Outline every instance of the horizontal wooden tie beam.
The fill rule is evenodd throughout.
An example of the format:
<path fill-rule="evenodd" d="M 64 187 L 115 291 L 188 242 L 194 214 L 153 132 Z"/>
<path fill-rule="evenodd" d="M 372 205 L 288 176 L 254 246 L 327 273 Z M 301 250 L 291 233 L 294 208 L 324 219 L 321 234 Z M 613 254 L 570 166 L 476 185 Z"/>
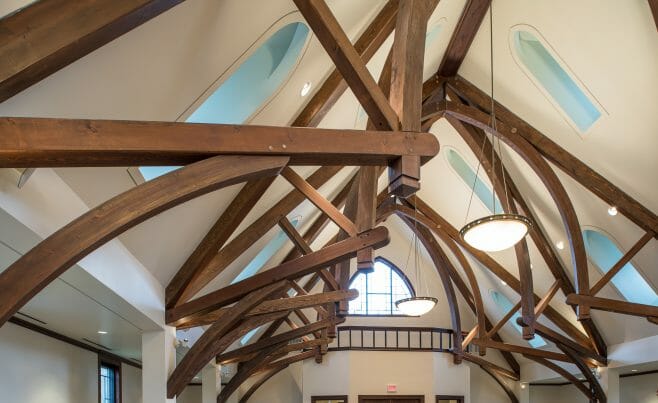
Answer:
<path fill-rule="evenodd" d="M 643 317 L 658 317 L 658 307 L 656 306 L 629 302 L 597 297 L 587 296 L 576 294 L 571 294 L 567 296 L 566 303 L 570 305 L 584 305 L 588 306 L 592 309 L 618 313 L 627 315 Z"/>
<path fill-rule="evenodd" d="M 44 118 L 0 118 L 0 168 L 91 166 L 131 166 L 184 165 L 216 155 L 239 155 L 290 156 L 292 165 L 387 165 L 404 155 L 420 157 L 422 162 L 426 162 L 439 152 L 439 143 L 433 134 L 409 132 L 390 132 L 263 126 L 206 124 L 197 123 L 62 119 Z"/>

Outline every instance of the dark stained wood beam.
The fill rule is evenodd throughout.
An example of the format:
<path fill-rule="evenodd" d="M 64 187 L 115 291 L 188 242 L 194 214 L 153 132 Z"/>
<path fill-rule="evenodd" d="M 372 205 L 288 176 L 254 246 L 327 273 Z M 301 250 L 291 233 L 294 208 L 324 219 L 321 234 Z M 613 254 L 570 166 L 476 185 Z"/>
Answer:
<path fill-rule="evenodd" d="M 348 87 L 340 72 L 335 68 L 306 105 L 291 125 L 297 127 L 316 127 L 328 112 L 335 104 Z M 368 62 L 391 34 L 395 26 L 399 0 L 389 0 L 355 43 L 354 47 L 364 63 Z"/>
<path fill-rule="evenodd" d="M 590 289 L 590 294 L 594 296 L 607 284 L 611 281 L 614 276 L 644 247 L 650 240 L 654 238 L 654 234 L 648 231 L 643 237 L 638 240 L 630 250 L 624 254 L 620 260 L 602 276 L 602 278 Z"/>
<path fill-rule="evenodd" d="M 310 308 L 329 303 L 335 303 L 344 300 L 352 300 L 358 297 L 358 290 L 349 289 L 345 290 L 330 291 L 316 294 L 305 294 L 293 297 L 285 298 L 279 298 L 268 300 L 262 302 L 251 310 L 244 314 L 245 317 L 257 316 L 275 312 L 289 311 L 299 309 Z M 169 323 L 170 326 L 175 326 L 178 330 L 207 325 L 217 322 L 230 311 L 230 308 L 223 308 L 204 315 L 190 317 L 186 320 Z"/>
<path fill-rule="evenodd" d="M 474 363 L 482 367 L 487 367 L 493 371 L 505 377 L 514 381 L 519 381 L 520 379 L 519 375 L 509 370 L 499 366 L 484 359 L 469 353 L 464 352 L 463 355 L 463 359 L 470 362 Z"/>
<path fill-rule="evenodd" d="M 259 370 L 261 371 L 265 371 L 269 370 L 274 367 L 281 365 L 290 365 L 290 364 L 312 358 L 315 356 L 316 352 L 315 350 L 311 350 L 306 352 L 300 353 L 296 355 L 271 362 Z"/>
<path fill-rule="evenodd" d="M 576 352 L 567 346 L 561 344 L 557 344 L 557 347 L 563 351 L 579 369 L 588 383 L 597 403 L 607 403 L 607 397 L 602 387 L 597 378 L 590 369 L 590 368 Z"/>
<path fill-rule="evenodd" d="M 575 280 L 578 292 L 583 295 L 589 295 L 589 278 L 587 258 L 578 218 L 573 205 L 563 185 L 548 163 L 533 146 L 517 134 L 517 130 L 502 122 L 498 122 L 495 131 L 490 124 L 490 116 L 479 110 L 456 102 L 446 101 L 443 105 L 445 109 L 445 114 L 486 131 L 494 134 L 514 150 L 531 168 L 535 172 L 550 194 L 557 207 L 566 230 L 571 252 Z M 579 320 L 590 319 L 588 307 L 579 305 L 576 312 Z"/>
<path fill-rule="evenodd" d="M 486 346 L 487 348 L 491 348 L 503 351 L 507 351 L 526 355 L 530 355 L 543 358 L 560 361 L 572 363 L 572 361 L 566 355 L 550 351 L 536 349 L 529 347 L 496 342 L 491 340 L 474 339 L 472 343 L 481 346 Z"/>
<path fill-rule="evenodd" d="M 332 341 L 327 338 L 320 338 L 316 339 L 287 344 L 277 350 L 277 354 L 282 354 L 284 355 L 293 352 L 303 351 L 326 344 L 330 343 Z M 254 357 L 257 352 L 256 353 L 246 354 L 242 356 L 233 356 L 228 359 L 222 359 L 222 361 L 216 364 L 224 365 L 238 362 L 242 362 L 247 361 Z"/>
<path fill-rule="evenodd" d="M 420 157 L 424 163 L 439 152 L 439 146 L 435 136 L 425 133 L 412 133 L 396 132 L 380 133 L 375 131 L 280 127 L 270 126 L 208 124 L 198 123 L 63 119 L 49 118 L 0 118 L 0 168 L 19 168 L 81 166 L 122 166 L 183 165 L 217 155 L 235 155 L 290 156 L 292 165 L 387 165 L 404 155 Z"/>
<path fill-rule="evenodd" d="M 585 348 L 568 338 L 544 325 L 538 323 L 537 332 L 540 336 L 556 344 L 561 344 L 567 346 L 578 353 L 582 357 L 594 363 L 599 366 L 607 366 L 608 362 L 607 358 L 598 354 L 597 353 Z"/>
<path fill-rule="evenodd" d="M 565 302 L 570 305 L 585 305 L 593 309 L 600 310 L 628 315 L 648 318 L 651 317 L 658 317 L 658 307 L 653 305 L 648 305 L 617 300 L 605 298 L 588 296 L 576 294 L 569 294 Z"/>
<path fill-rule="evenodd" d="M 284 157 L 266 157 L 220 156 L 189 165 L 133 188 L 92 209 L 56 232 L 47 238 L 15 262 L 0 275 L 0 326 L 1 326 L 37 293 L 70 267 L 105 243 L 145 220 L 184 202 L 230 185 L 257 178 L 277 175 L 289 160 Z"/>
<path fill-rule="evenodd" d="M 166 307 L 171 308 L 179 303 L 183 292 L 192 280 L 197 272 L 207 265 L 212 258 L 234 232 L 254 206 L 259 201 L 276 177 L 273 176 L 254 180 L 247 182 L 211 228 L 166 287 Z"/>
<path fill-rule="evenodd" d="M 379 130 L 397 130 L 399 126 L 398 117 L 388 102 L 387 98 L 378 86 L 361 58 L 324 0 L 293 0 L 320 42 L 359 101 L 368 115 L 373 121 Z"/>
<path fill-rule="evenodd" d="M 535 307 L 535 319 L 539 318 L 555 295 L 560 288 L 560 281 L 556 280 L 553 285 L 552 285 L 544 296 Z"/>
<path fill-rule="evenodd" d="M 396 26 L 393 46 L 391 52 L 391 79 L 389 100 L 390 104 L 400 120 L 401 130 L 406 131 L 421 131 L 421 107 L 422 101 L 424 57 L 427 21 L 429 16 L 439 2 L 435 0 L 404 0 L 400 4 Z M 402 197 L 408 197 L 420 189 L 420 160 L 415 157 L 402 157 L 394 162 L 389 171 L 389 192 Z"/>
<path fill-rule="evenodd" d="M 521 303 L 520 301 L 512 307 L 505 315 L 505 316 L 498 321 L 494 327 L 490 329 L 487 333 L 487 337 L 489 337 L 494 334 L 500 331 L 500 330 L 512 317 L 520 308 L 521 307 Z"/>
<path fill-rule="evenodd" d="M 246 403 L 259 388 L 270 379 L 275 375 L 289 366 L 287 365 L 279 365 L 265 372 L 265 374 L 261 376 L 259 380 L 252 384 L 245 394 L 240 398 L 239 403 Z"/>
<path fill-rule="evenodd" d="M 181 294 L 180 301 L 184 302 L 188 301 L 206 285 L 247 250 L 281 220 L 305 200 L 304 196 L 294 188 L 267 211 L 236 236 L 214 255 L 206 265 L 196 272 L 193 279 Z M 337 174 L 341 168 L 337 166 L 327 166 L 318 169 L 305 180 L 314 187 L 320 187 Z"/>
<path fill-rule="evenodd" d="M 4 101 L 70 64 L 184 1 L 182 0 L 95 0 L 89 1 L 44 0 L 35 2 L 13 14 L 0 19 L 0 103 Z"/>
<path fill-rule="evenodd" d="M 558 365 L 546 359 L 533 356 L 529 355 L 524 355 L 525 358 L 532 360 L 550 369 L 555 372 L 559 375 L 563 377 L 576 387 L 591 401 L 593 397 L 592 393 L 586 385 L 572 374 Z"/>
<path fill-rule="evenodd" d="M 655 22 L 657 30 L 658 30 L 658 0 L 648 0 L 649 6 Z"/>
<path fill-rule="evenodd" d="M 351 236 L 353 236 L 357 233 L 355 224 L 338 210 L 334 205 L 320 194 L 316 189 L 289 167 L 285 167 L 280 174 L 312 203 L 331 219 L 337 225 Z"/>
<path fill-rule="evenodd" d="M 221 319 L 206 330 L 178 364 L 170 376 L 167 383 L 167 397 L 171 399 L 180 394 L 185 387 L 213 357 L 225 350 L 236 338 L 254 328 L 259 323 L 263 321 L 256 318 L 242 322 L 242 315 L 255 307 L 265 299 L 275 295 L 285 289 L 287 285 L 285 281 L 280 281 L 255 291 L 246 296 L 231 308 Z M 273 320 L 272 316 L 265 316 L 266 320 Z M 281 316 L 286 313 L 277 313 Z M 230 338 L 225 337 L 230 334 Z"/>
<path fill-rule="evenodd" d="M 420 198 L 415 197 L 406 200 L 416 204 L 421 214 L 415 216 L 426 226 L 434 231 L 443 231 L 458 244 L 500 279 L 504 281 L 514 290 L 518 293 L 520 285 L 518 279 L 488 255 L 488 254 L 473 248 L 461 239 L 457 230 Z M 587 347 L 591 346 L 591 342 L 587 336 L 557 311 L 549 305 L 545 310 L 545 314 L 551 321 L 576 340 L 580 344 Z M 394 208 L 409 217 L 414 217 L 414 210 L 400 206 Z M 535 301 L 539 301 L 540 297 L 535 294 Z"/>
<path fill-rule="evenodd" d="M 596 195 L 608 204 L 617 207 L 620 213 L 624 215 L 644 230 L 658 234 L 658 216 L 577 158 L 548 137 L 536 129 L 499 103 L 495 104 L 497 118 L 515 130 L 517 136 L 523 137 L 545 157 L 583 186 Z M 460 76 L 458 76 L 448 82 L 452 87 L 466 98 L 472 101 L 481 109 L 488 113 L 490 112 L 490 99 L 488 95 Z"/>
<path fill-rule="evenodd" d="M 196 315 L 209 312 L 235 302 L 250 292 L 279 280 L 293 280 L 315 272 L 320 269 L 349 257 L 355 257 L 357 250 L 370 246 L 377 248 L 384 246 L 389 242 L 388 231 L 385 227 L 378 227 L 372 230 L 330 245 L 311 254 L 289 261 L 240 281 L 168 310 L 166 314 L 167 323 L 171 323 L 182 319 L 190 315 Z"/>
<path fill-rule="evenodd" d="M 231 362 L 239 357 L 244 357 L 262 350 L 271 346 L 281 343 L 288 343 L 289 341 L 342 322 L 345 320 L 341 318 L 329 318 L 318 321 L 314 323 L 285 332 L 263 339 L 261 339 L 254 343 L 249 344 L 224 353 L 217 356 L 216 363 Z"/>
<path fill-rule="evenodd" d="M 456 75 L 485 16 L 489 7 L 491 0 L 468 0 L 465 6 L 457 26 L 453 32 L 451 39 L 445 52 L 438 71 L 438 76 L 449 77 Z"/>

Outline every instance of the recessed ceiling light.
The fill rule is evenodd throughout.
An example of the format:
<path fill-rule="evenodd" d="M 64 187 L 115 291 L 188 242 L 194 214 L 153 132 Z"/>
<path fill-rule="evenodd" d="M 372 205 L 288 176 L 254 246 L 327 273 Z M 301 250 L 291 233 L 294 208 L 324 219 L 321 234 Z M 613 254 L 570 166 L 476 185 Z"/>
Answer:
<path fill-rule="evenodd" d="M 526 388 L 526 384 L 525 383 L 521 383 L 521 388 L 524 389 Z"/>
<path fill-rule="evenodd" d="M 109 332 L 101 330 L 100 330 L 96 333 L 103 335 L 107 334 Z"/>
<path fill-rule="evenodd" d="M 556 241 L 556 246 L 559 250 L 563 250 L 564 248 L 564 242 L 562 241 L 558 241 L 557 243 Z"/>
<path fill-rule="evenodd" d="M 635 369 L 632 369 L 631 372 L 636 372 L 639 370 Z"/>
<path fill-rule="evenodd" d="M 311 90 L 312 84 L 311 82 L 305 82 L 300 92 L 300 95 L 303 97 L 309 94 L 310 90 Z"/>
<path fill-rule="evenodd" d="M 615 206 L 610 206 L 608 209 L 608 214 L 611 216 L 616 216 L 618 213 L 617 207 Z"/>
<path fill-rule="evenodd" d="M 505 281 L 501 280 L 501 284 L 504 286 L 507 286 L 507 283 Z"/>

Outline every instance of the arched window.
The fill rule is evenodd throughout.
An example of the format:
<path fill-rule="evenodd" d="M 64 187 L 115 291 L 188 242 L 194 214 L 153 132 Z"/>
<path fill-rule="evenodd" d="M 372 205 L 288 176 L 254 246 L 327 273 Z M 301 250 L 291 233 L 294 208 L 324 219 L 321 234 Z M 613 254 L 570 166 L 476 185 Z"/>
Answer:
<path fill-rule="evenodd" d="M 446 151 L 446 158 L 449 164 L 468 187 L 469 191 L 474 188 L 474 193 L 491 212 L 501 212 L 502 210 L 500 202 L 497 197 L 495 197 L 490 187 L 485 182 L 480 179 L 481 175 L 485 173 L 482 168 L 476 179 L 476 173 L 457 151 L 451 148 L 444 148 Z"/>
<path fill-rule="evenodd" d="M 197 123 L 242 124 L 261 108 L 264 103 L 273 96 L 291 74 L 299 59 L 308 36 L 309 29 L 303 22 L 295 22 L 286 25 L 276 32 L 250 55 L 228 78 L 189 115 L 185 122 Z M 140 167 L 139 170 L 143 178 L 148 181 L 178 168 L 174 166 L 165 167 Z"/>
<path fill-rule="evenodd" d="M 528 72 L 530 76 L 560 108 L 577 128 L 581 132 L 586 132 L 601 116 L 601 112 L 582 87 L 565 69 L 557 56 L 550 51 L 550 46 L 544 43 L 539 34 L 530 27 L 526 26 L 514 27 L 511 33 L 511 45 L 515 59 L 521 68 Z"/>
<path fill-rule="evenodd" d="M 625 299 L 631 302 L 649 305 L 658 305 L 658 296 L 653 288 L 630 261 L 611 279 L 611 283 L 621 294 Z M 585 247 L 590 261 L 600 270 L 602 274 L 606 273 L 622 258 L 624 254 L 613 240 L 605 234 L 595 230 L 588 229 L 583 231 Z"/>
<path fill-rule="evenodd" d="M 411 297 L 415 295 L 413 288 L 404 274 L 394 265 L 385 259 L 380 258 L 376 258 L 373 271 L 368 273 L 358 272 L 352 277 L 349 284 L 349 288 L 359 290 L 359 297 L 349 302 L 349 314 L 356 315 L 371 315 L 375 316 L 390 315 L 403 315 L 396 307 L 394 303 L 398 300 Z"/>
<path fill-rule="evenodd" d="M 501 317 L 507 314 L 514 306 L 510 300 L 503 294 L 499 292 L 494 290 L 490 290 L 490 294 L 492 299 L 498 308 L 498 311 Z M 547 345 L 544 339 L 537 335 L 532 339 L 527 341 L 531 346 L 535 348 L 539 348 Z M 520 313 L 517 311 L 508 322 L 513 324 L 514 328 L 516 328 L 519 333 L 522 333 L 522 328 L 517 322 L 517 318 L 521 317 Z"/>

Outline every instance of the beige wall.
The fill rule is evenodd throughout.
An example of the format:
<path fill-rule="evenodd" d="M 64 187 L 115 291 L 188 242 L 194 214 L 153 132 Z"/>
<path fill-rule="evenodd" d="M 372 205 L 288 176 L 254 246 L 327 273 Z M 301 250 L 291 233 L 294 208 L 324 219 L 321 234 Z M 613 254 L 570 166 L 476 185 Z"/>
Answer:
<path fill-rule="evenodd" d="M 658 374 L 652 374 L 620 378 L 620 399 L 621 403 L 658 403 Z"/>
<path fill-rule="evenodd" d="M 88 403 L 98 401 L 98 354 L 15 325 L 7 322 L 0 330 L 0 401 L 16 403 Z M 123 364 L 122 369 L 122 403 L 141 403 L 141 369 Z"/>
<path fill-rule="evenodd" d="M 202 387 L 199 385 L 188 385 L 183 391 L 180 396 L 177 397 L 176 402 L 179 403 L 202 403 Z"/>

